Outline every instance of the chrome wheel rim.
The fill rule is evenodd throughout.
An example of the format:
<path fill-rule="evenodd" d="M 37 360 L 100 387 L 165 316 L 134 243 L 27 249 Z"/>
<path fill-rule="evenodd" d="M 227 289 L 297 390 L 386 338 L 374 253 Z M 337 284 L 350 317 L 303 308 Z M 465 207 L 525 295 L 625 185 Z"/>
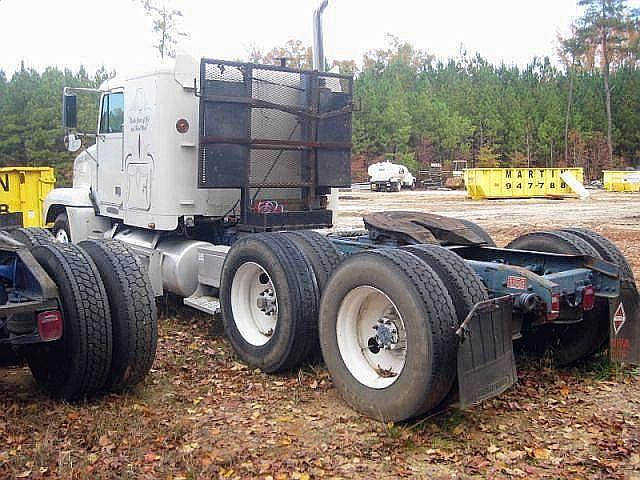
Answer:
<path fill-rule="evenodd" d="M 69 243 L 69 238 L 65 229 L 64 228 L 57 231 L 55 236 L 56 240 L 60 243 Z"/>

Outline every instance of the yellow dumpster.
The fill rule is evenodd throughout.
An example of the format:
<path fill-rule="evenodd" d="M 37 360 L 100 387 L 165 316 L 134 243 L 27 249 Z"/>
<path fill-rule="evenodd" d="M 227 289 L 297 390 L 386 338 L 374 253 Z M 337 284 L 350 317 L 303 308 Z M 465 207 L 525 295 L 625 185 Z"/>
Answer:
<path fill-rule="evenodd" d="M 605 190 L 615 192 L 640 192 L 640 171 L 617 171 L 610 170 L 602 172 L 604 175 L 603 182 Z"/>
<path fill-rule="evenodd" d="M 476 168 L 465 170 L 465 184 L 468 196 L 473 199 L 531 198 L 550 197 L 573 197 L 578 195 L 562 180 L 561 175 L 566 172 L 574 176 L 578 182 L 583 183 L 584 172 L 582 168 Z"/>
<path fill-rule="evenodd" d="M 45 223 L 43 217 L 43 201 L 48 192 L 53 189 L 55 182 L 54 170 L 50 167 L 1 167 L 0 172 L 0 214 L 21 212 L 24 227 L 43 227 Z"/>

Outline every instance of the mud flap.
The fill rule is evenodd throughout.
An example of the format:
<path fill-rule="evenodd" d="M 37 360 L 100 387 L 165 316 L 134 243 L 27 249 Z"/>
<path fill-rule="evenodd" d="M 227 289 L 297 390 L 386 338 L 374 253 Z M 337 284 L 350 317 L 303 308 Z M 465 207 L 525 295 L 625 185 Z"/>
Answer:
<path fill-rule="evenodd" d="M 623 280 L 621 283 L 620 294 L 619 298 L 610 301 L 610 356 L 612 361 L 620 363 L 625 363 L 635 365 L 640 365 L 640 300 L 636 286 L 633 281 Z"/>
<path fill-rule="evenodd" d="M 513 299 L 510 295 L 478 303 L 467 317 L 457 332 L 461 338 L 461 342 L 458 348 L 457 361 L 459 393 L 459 407 L 463 409 L 469 406 L 499 395 L 517 382 L 517 377 L 512 338 L 512 323 Z"/>

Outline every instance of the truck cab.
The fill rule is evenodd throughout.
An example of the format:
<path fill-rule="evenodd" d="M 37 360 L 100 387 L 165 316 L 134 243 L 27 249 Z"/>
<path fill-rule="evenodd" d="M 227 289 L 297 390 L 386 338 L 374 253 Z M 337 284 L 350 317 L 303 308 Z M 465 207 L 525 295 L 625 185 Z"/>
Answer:
<path fill-rule="evenodd" d="M 157 294 L 167 290 L 188 298 L 198 286 L 198 261 L 205 254 L 198 249 L 217 246 L 227 248 L 241 235 L 254 232 L 329 227 L 333 224 L 332 193 L 339 187 L 350 186 L 351 112 L 352 78 L 338 74 L 210 59 L 197 60 L 184 54 L 148 73 L 108 80 L 93 92 L 101 97 L 94 145 L 85 149 L 75 158 L 72 187 L 55 189 L 44 200 L 44 215 L 58 241 L 78 243 L 87 239 L 116 238 L 134 247 L 146 262 Z M 63 97 L 68 148 L 79 150 L 81 134 L 76 128 L 76 92 L 88 90 L 66 88 Z"/>
<path fill-rule="evenodd" d="M 179 56 L 173 66 L 164 65 L 153 71 L 141 75 L 109 80 L 99 88 L 100 105 L 95 144 L 79 154 L 74 163 L 73 187 L 69 189 L 56 189 L 47 196 L 44 208 L 47 222 L 55 222 L 60 215 L 65 215 L 68 220 L 67 231 L 75 242 L 103 234 L 116 223 L 158 231 L 174 231 L 182 219 L 197 216 L 221 216 L 239 199 L 238 191 L 197 189 L 199 101 L 194 93 L 198 86 L 198 62 L 190 56 Z M 58 224 L 57 231 L 61 230 L 64 225 Z"/>

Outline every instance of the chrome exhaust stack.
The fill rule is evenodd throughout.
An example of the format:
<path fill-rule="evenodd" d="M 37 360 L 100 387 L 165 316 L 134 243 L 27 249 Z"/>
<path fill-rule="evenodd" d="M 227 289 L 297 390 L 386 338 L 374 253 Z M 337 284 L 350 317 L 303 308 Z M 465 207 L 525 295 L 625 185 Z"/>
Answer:
<path fill-rule="evenodd" d="M 325 63 L 323 39 L 322 26 L 322 15 L 328 4 L 328 0 L 323 0 L 314 13 L 313 30 L 314 34 L 313 41 L 313 69 L 319 71 L 325 71 Z"/>

